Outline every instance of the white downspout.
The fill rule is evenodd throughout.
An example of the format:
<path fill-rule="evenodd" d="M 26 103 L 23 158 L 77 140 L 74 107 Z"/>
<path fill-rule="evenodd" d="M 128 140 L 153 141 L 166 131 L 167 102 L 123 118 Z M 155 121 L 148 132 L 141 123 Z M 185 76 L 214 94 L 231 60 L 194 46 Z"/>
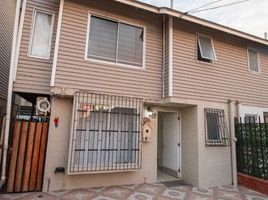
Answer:
<path fill-rule="evenodd" d="M 162 50 L 163 48 L 162 53 L 162 97 L 164 100 L 165 96 L 165 69 L 166 65 L 165 60 L 166 52 L 165 48 L 166 44 L 165 45 L 166 39 L 166 22 L 165 13 L 163 16 L 163 27 L 162 32 L 163 30 L 162 46 Z"/>
<path fill-rule="evenodd" d="M 241 112 L 242 108 L 240 107 L 242 106 L 241 102 L 237 101 L 237 118 L 240 123 L 240 119 L 242 123 L 243 121 L 243 120 Z"/>
<path fill-rule="evenodd" d="M 61 28 L 63 13 L 64 0 L 60 0 L 60 4 L 58 16 L 57 28 L 56 37 L 54 53 L 52 69 L 51 79 L 50 86 L 53 87 L 54 87 L 55 83 L 56 70 L 58 58 L 59 45 L 60 41 Z"/>
<path fill-rule="evenodd" d="M 173 96 L 173 17 L 170 16 L 169 19 L 169 82 L 168 80 L 169 84 L 169 89 L 168 96 L 171 97 Z"/>
<path fill-rule="evenodd" d="M 10 65 L 9 79 L 8 90 L 7 102 L 6 113 L 6 122 L 4 136 L 3 152 L 2 167 L 1 179 L 2 181 L 6 179 L 6 168 L 7 156 L 8 144 L 9 134 L 11 115 L 12 95 L 13 87 L 14 67 L 15 69 L 14 63 L 15 65 L 16 51 L 17 37 L 19 21 L 20 13 L 21 0 L 17 0 L 16 5 L 15 17 L 14 21 L 13 36 L 12 47 Z"/>
<path fill-rule="evenodd" d="M 236 186 L 238 185 L 237 178 L 237 169 L 236 152 L 236 142 L 237 140 L 235 136 L 235 124 L 234 120 L 235 116 L 235 105 L 234 107 L 235 102 L 231 100 L 229 102 L 229 124 L 230 128 L 231 142 L 231 156 L 232 174 L 232 178 L 233 186 L 237 187 Z"/>

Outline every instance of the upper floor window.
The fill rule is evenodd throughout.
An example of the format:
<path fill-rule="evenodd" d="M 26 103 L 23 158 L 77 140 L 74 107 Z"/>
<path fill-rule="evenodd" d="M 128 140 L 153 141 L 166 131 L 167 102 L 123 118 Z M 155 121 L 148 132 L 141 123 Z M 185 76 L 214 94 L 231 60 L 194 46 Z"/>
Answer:
<path fill-rule="evenodd" d="M 212 39 L 209 37 L 201 35 L 198 35 L 198 60 L 206 62 L 213 62 L 211 61 L 216 60 L 216 56 L 214 48 Z"/>
<path fill-rule="evenodd" d="M 94 16 L 90 16 L 90 22 L 88 43 L 87 54 L 87 58 L 92 59 L 120 64 L 133 66 L 138 67 L 144 67 L 144 28 L 131 25 L 117 21 L 102 18 Z"/>
<path fill-rule="evenodd" d="M 30 44 L 29 55 L 35 57 L 49 59 L 50 57 L 51 46 L 52 40 L 53 26 L 54 20 L 54 16 L 52 13 L 44 12 L 46 11 L 35 10 L 34 14 L 34 18 L 32 26 L 32 30 Z"/>
<path fill-rule="evenodd" d="M 249 47 L 248 52 L 248 60 L 249 70 L 252 72 L 259 72 L 259 63 L 258 52 L 257 50 L 251 49 Z"/>

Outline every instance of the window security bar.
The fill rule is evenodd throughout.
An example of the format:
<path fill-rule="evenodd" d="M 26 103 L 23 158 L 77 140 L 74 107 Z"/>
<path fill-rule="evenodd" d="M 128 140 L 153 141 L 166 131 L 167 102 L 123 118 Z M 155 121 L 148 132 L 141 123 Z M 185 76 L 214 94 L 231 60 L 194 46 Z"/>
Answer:
<path fill-rule="evenodd" d="M 206 138 L 206 146 L 229 146 L 228 130 L 224 110 L 216 109 L 206 108 L 204 109 L 205 113 L 205 118 Z"/>
<path fill-rule="evenodd" d="M 78 92 L 74 98 L 73 121 L 70 146 L 71 148 L 69 160 L 69 173 L 80 173 L 106 171 L 118 171 L 139 169 L 141 166 L 140 160 L 141 156 L 141 120 L 143 105 L 142 99 L 116 96 L 99 94 L 95 94 Z"/>

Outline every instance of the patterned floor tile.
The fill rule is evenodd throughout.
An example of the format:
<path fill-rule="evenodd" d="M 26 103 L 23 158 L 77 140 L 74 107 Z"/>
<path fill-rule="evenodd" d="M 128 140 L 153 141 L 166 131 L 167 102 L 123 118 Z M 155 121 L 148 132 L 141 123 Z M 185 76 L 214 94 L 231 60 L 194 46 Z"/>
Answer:
<path fill-rule="evenodd" d="M 59 197 L 60 200 L 86 200 L 91 199 L 96 196 L 98 195 L 94 192 L 89 191 L 85 189 L 78 189 L 76 190 L 72 190 L 60 196 Z"/>
<path fill-rule="evenodd" d="M 187 200 L 214 200 L 214 198 L 212 196 L 204 195 L 196 193 L 192 193 L 188 194 Z"/>
<path fill-rule="evenodd" d="M 167 187 L 160 183 L 155 183 L 151 184 L 129 185 L 120 186 L 92 188 L 88 189 L 64 190 L 47 193 L 35 193 L 13 194 L 0 194 L 0 200 L 268 200 L 268 196 L 259 193 L 249 189 L 241 186 L 235 187 L 231 186 L 227 186 L 204 188 L 197 188 L 189 186 L 183 186 Z"/>
<path fill-rule="evenodd" d="M 121 187 L 108 187 L 107 189 L 103 190 L 100 194 L 103 196 L 110 197 L 116 199 L 126 199 L 131 195 L 132 191 L 129 189 Z"/>
<path fill-rule="evenodd" d="M 232 191 L 228 191 L 220 189 L 217 189 L 217 198 L 228 200 L 244 200 L 243 195 L 244 197 L 244 195 L 238 192 Z"/>
<path fill-rule="evenodd" d="M 153 200 L 154 196 L 146 193 L 135 192 L 127 199 L 130 200 Z"/>
<path fill-rule="evenodd" d="M 163 185 L 148 184 L 145 184 L 141 185 L 134 190 L 141 193 L 145 193 L 153 195 L 157 195 L 163 192 L 165 188 Z"/>
<path fill-rule="evenodd" d="M 180 191 L 172 189 L 166 189 L 162 194 L 163 197 L 167 197 L 171 199 L 178 199 L 183 200 L 185 198 L 186 194 L 185 192 Z"/>
<path fill-rule="evenodd" d="M 99 196 L 93 198 L 92 200 L 117 200 L 115 199 L 110 197 L 106 197 L 101 195 L 97 195 Z"/>
<path fill-rule="evenodd" d="M 246 195 L 248 194 L 245 195 L 247 200 L 268 200 L 268 197 L 266 197 L 263 195 L 257 195 L 259 196 L 253 195 Z"/>
<path fill-rule="evenodd" d="M 58 197 L 57 196 L 46 193 L 30 193 L 26 195 L 25 196 L 16 198 L 16 200 L 58 200 Z"/>
<path fill-rule="evenodd" d="M 214 188 L 206 188 L 208 189 L 200 188 L 194 188 L 193 187 L 192 192 L 203 195 L 213 196 L 214 194 Z"/>

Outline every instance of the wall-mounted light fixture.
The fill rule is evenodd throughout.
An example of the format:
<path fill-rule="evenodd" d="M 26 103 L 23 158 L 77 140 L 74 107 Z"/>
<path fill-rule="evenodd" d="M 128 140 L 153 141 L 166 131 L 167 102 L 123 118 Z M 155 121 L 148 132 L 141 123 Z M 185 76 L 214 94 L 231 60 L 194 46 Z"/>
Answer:
<path fill-rule="evenodd" d="M 150 118 L 154 118 L 154 113 L 152 107 L 148 106 L 150 107 L 147 107 L 146 111 L 145 109 L 144 117 Z"/>

